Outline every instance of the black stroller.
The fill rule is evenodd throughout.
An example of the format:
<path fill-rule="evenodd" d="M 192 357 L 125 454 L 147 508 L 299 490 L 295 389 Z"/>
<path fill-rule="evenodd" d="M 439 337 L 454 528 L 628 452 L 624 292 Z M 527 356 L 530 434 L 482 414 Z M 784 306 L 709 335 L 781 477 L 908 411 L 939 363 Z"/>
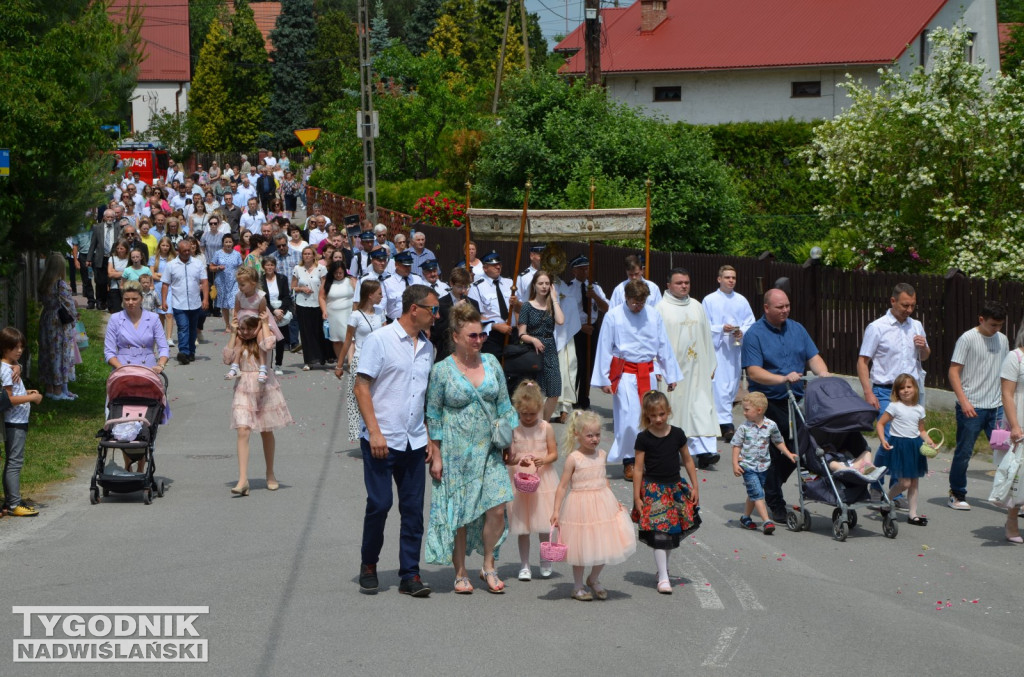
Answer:
<path fill-rule="evenodd" d="M 808 382 L 802 407 L 798 405 L 791 390 L 789 394 L 789 412 L 791 431 L 796 425 L 796 415 L 805 423 L 794 437 L 800 505 L 787 510 L 787 526 L 790 531 L 811 530 L 811 516 L 805 505 L 806 500 L 836 506 L 832 514 L 832 529 L 835 540 L 845 541 L 851 529 L 858 525 L 858 515 L 851 505 L 870 501 L 869 480 L 854 473 L 832 472 L 828 463 L 835 461 L 842 463 L 867 451 L 870 447 L 861 432 L 873 429 L 878 412 L 861 398 L 845 380 L 835 377 L 823 377 Z M 880 506 L 883 535 L 895 539 L 899 528 L 892 514 L 896 504 L 883 492 Z"/>
<path fill-rule="evenodd" d="M 96 464 L 90 487 L 90 502 L 94 505 L 100 503 L 100 491 L 105 498 L 110 492 L 121 493 L 143 492 L 143 503 L 150 505 L 154 493 L 161 498 L 165 488 L 164 481 L 155 481 L 154 445 L 159 425 L 163 422 L 166 408 L 166 377 L 162 374 L 158 375 L 146 366 L 127 365 L 114 370 L 107 379 L 108 416 L 103 428 L 97 433 L 98 443 Z M 145 469 L 139 473 L 117 467 L 115 463 L 106 464 L 108 450 L 121 450 L 131 463 L 145 462 Z"/>

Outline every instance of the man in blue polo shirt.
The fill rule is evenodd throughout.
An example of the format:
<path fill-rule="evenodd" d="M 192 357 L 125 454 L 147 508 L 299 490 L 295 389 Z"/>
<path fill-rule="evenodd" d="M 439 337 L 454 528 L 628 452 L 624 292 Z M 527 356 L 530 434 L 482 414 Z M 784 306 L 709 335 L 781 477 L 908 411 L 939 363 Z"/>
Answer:
<path fill-rule="evenodd" d="M 788 448 L 793 448 L 788 426 L 787 383 L 799 401 L 804 395 L 803 375 L 808 367 L 816 376 L 828 376 L 828 369 L 815 344 L 804 327 L 796 321 L 789 320 L 790 302 L 783 290 L 771 289 L 764 295 L 764 314 L 751 328 L 744 337 L 741 366 L 747 370 L 749 392 L 763 392 L 769 401 L 766 416 L 778 424 Z M 784 522 L 786 518 L 786 505 L 781 488 L 796 466 L 770 444 L 771 465 L 765 481 L 765 499 L 774 521 Z"/>

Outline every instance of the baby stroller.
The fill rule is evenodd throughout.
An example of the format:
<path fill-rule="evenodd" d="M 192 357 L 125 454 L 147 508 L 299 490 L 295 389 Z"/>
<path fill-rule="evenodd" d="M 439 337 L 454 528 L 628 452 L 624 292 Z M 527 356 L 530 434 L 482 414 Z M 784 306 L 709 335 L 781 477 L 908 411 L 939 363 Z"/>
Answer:
<path fill-rule="evenodd" d="M 808 381 L 802 408 L 797 403 L 793 392 L 789 391 L 789 409 L 791 430 L 798 415 L 804 424 L 794 438 L 799 492 L 799 508 L 793 507 L 787 511 L 787 526 L 790 531 L 811 530 L 811 516 L 805 505 L 806 500 L 836 506 L 832 514 L 832 530 L 835 540 L 845 541 L 851 529 L 858 524 L 858 516 L 852 504 L 870 501 L 869 480 L 858 473 L 830 470 L 829 463 L 835 461 L 843 463 L 850 458 L 855 458 L 870 448 L 861 432 L 873 429 L 878 412 L 855 393 L 849 383 L 838 377 L 824 377 Z M 883 524 L 882 533 L 889 538 L 895 538 L 898 532 L 897 522 L 892 517 L 895 505 L 884 492 L 880 508 Z"/>
<path fill-rule="evenodd" d="M 147 366 L 127 365 L 114 370 L 107 379 L 108 417 L 102 429 L 97 433 L 98 443 L 96 464 L 90 487 L 90 502 L 94 505 L 100 503 L 100 491 L 105 498 L 111 492 L 120 493 L 143 492 L 143 502 L 148 506 L 152 501 L 153 493 L 162 498 L 164 491 L 164 483 L 155 481 L 154 444 L 159 426 L 164 420 L 166 408 L 166 377 L 162 374 L 158 375 Z M 117 467 L 112 458 L 110 465 L 106 465 L 108 451 L 121 450 L 132 463 L 145 462 L 145 471 L 134 472 Z"/>

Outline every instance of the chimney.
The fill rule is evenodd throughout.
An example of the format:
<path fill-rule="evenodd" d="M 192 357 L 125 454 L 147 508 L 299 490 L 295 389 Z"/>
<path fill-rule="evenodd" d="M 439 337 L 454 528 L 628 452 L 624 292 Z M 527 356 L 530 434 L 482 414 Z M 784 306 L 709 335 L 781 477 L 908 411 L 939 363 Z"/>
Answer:
<path fill-rule="evenodd" d="M 667 18 L 667 0 L 640 0 L 641 6 L 641 24 L 640 29 L 642 33 L 651 32 Z"/>

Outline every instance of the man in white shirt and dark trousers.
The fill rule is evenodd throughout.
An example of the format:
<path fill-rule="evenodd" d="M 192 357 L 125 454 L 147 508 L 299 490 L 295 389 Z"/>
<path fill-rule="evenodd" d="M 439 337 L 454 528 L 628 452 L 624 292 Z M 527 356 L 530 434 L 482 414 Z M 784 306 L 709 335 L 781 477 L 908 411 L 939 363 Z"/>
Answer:
<path fill-rule="evenodd" d="M 163 270 L 162 309 L 165 313 L 168 309 L 168 295 L 170 294 L 173 314 L 178 331 L 178 348 L 177 359 L 180 364 L 186 365 L 194 361 L 198 324 L 201 313 L 209 307 L 209 291 L 206 267 L 199 260 L 192 257 L 192 240 L 185 238 L 178 243 L 178 256 L 167 263 Z"/>
<path fill-rule="evenodd" d="M 394 256 L 395 273 L 381 282 L 384 290 L 386 318 L 390 321 L 396 321 L 403 312 L 403 297 L 405 290 L 411 286 L 423 284 L 423 280 L 417 275 L 411 272 L 413 257 L 411 252 L 405 251 Z"/>
<path fill-rule="evenodd" d="M 468 296 L 477 302 L 482 316 L 484 331 L 488 332 L 488 337 L 481 350 L 501 358 L 504 347 L 506 335 L 511 331 L 510 312 L 512 297 L 511 293 L 512 283 L 510 279 L 501 277 L 501 260 L 498 254 L 492 250 L 481 259 L 484 271 L 484 276 L 472 284 Z"/>
<path fill-rule="evenodd" d="M 1003 304 L 995 301 L 986 301 L 982 307 L 978 326 L 962 334 L 956 342 L 948 373 L 949 383 L 957 398 L 955 410 L 957 427 L 956 434 L 956 445 L 949 475 L 949 493 L 948 506 L 956 510 L 970 510 L 970 505 L 966 502 L 967 470 L 978 435 L 984 431 L 988 437 L 1002 415 L 1000 375 L 1002 364 L 1008 352 L 1008 339 L 1001 331 L 1008 312 Z"/>
<path fill-rule="evenodd" d="M 590 262 L 586 256 L 581 255 L 573 259 L 570 263 L 573 278 L 568 284 L 570 297 L 574 301 L 581 320 L 581 327 L 574 337 L 577 362 L 577 373 L 575 386 L 577 390 L 576 408 L 590 409 L 590 386 L 593 367 L 593 357 L 596 351 L 599 334 L 599 315 L 609 310 L 608 300 L 599 284 L 588 281 Z"/>
<path fill-rule="evenodd" d="M 366 271 L 370 270 L 370 260 L 369 255 L 374 246 L 375 240 L 374 234 L 370 231 L 362 231 L 359 236 L 359 248 L 353 251 L 349 270 L 349 274 L 357 279 L 361 277 Z"/>
<path fill-rule="evenodd" d="M 857 372 L 866 402 L 875 407 L 882 415 L 890 402 L 893 383 L 900 374 L 909 373 L 917 382 L 921 397 L 920 403 L 924 404 L 924 371 L 922 363 L 931 355 L 922 324 L 911 316 L 916 307 L 916 292 L 912 286 L 906 283 L 899 283 L 894 288 L 890 300 L 891 308 L 881 317 L 875 320 L 866 328 L 858 359 Z M 880 445 L 873 460 L 876 466 L 889 466 L 890 453 Z M 897 508 L 903 508 L 906 500 L 897 498 Z M 890 478 L 890 487 L 896 482 Z M 884 431 L 888 435 L 889 425 Z"/>
<path fill-rule="evenodd" d="M 363 527 L 359 584 L 361 592 L 372 594 L 379 588 L 377 566 L 383 544 L 386 519 L 393 502 L 391 483 L 396 485 L 401 519 L 399 562 L 399 593 L 417 597 L 428 597 L 431 591 L 420 579 L 419 561 L 423 534 L 423 512 L 426 476 L 425 466 L 438 451 L 435 444 L 429 441 L 425 421 L 425 397 L 435 349 L 425 334 L 434 323 L 438 298 L 428 287 L 413 284 L 402 295 L 402 315 L 398 320 L 370 334 L 362 345 L 354 393 L 364 424 L 360 442 L 367 499 Z"/>

